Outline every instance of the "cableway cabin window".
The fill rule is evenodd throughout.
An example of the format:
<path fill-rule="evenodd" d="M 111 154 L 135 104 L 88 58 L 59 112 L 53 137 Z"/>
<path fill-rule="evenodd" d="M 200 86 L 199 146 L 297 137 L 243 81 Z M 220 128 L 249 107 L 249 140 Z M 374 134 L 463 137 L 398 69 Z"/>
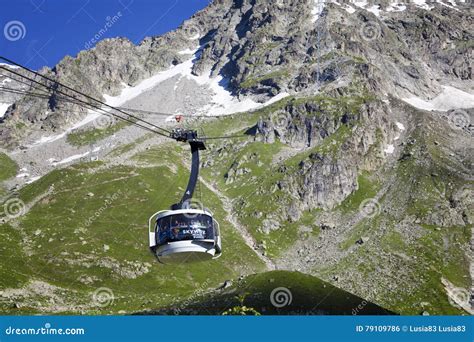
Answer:
<path fill-rule="evenodd" d="M 158 220 L 157 225 L 157 233 L 158 243 L 161 244 L 169 242 L 191 240 L 214 239 L 215 235 L 214 232 L 213 221 L 210 216 L 200 214 L 192 215 L 177 214 L 164 217 Z"/>

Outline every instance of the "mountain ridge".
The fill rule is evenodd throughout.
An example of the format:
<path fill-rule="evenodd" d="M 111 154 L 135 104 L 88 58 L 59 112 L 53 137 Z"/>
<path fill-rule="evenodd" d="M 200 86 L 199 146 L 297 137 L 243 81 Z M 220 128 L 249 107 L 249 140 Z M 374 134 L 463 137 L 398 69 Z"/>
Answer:
<path fill-rule="evenodd" d="M 202 130 L 208 136 L 243 135 L 236 139 L 210 141 L 202 162 L 202 193 L 223 227 L 224 257 L 208 265 L 179 266 L 171 271 L 153 263 L 146 246 L 145 221 L 158 208 L 166 208 L 178 198 L 186 183 L 188 149 L 166 143 L 164 138 L 146 134 L 136 127 L 98 118 L 71 131 L 64 130 L 88 117 L 88 111 L 66 102 L 49 106 L 54 93 L 47 99 L 31 99 L 0 93 L 0 102 L 15 101 L 0 124 L 0 133 L 6 158 L 13 160 L 2 181 L 6 187 L 3 205 L 15 198 L 25 205 L 19 216 L 2 214 L 3 253 L 9 257 L 2 267 L 2 311 L 12 313 L 19 309 L 29 313 L 77 312 L 92 313 L 138 312 L 171 306 L 173 297 L 191 298 L 196 288 L 215 288 L 224 281 L 265 271 L 272 264 L 279 270 L 304 272 L 390 310 L 404 314 L 462 314 L 441 280 L 451 281 L 463 298 L 471 285 L 469 245 L 473 223 L 472 192 L 472 112 L 469 101 L 472 91 L 472 13 L 467 6 L 423 5 L 382 5 L 377 10 L 370 4 L 363 5 L 327 3 L 312 14 L 313 1 L 256 2 L 252 1 L 214 1 L 175 31 L 145 40 L 136 47 L 123 38 L 107 40 L 75 58 L 65 58 L 55 69 L 42 71 L 68 84 L 78 81 L 89 94 L 143 111 L 139 114 L 164 128 L 190 127 Z M 468 103 L 462 108 L 445 96 L 444 107 L 416 108 L 448 87 L 463 90 Z M 186 117 L 183 124 L 174 123 L 174 114 L 236 109 L 218 118 Z M 169 75 L 131 98 L 122 95 L 155 75 Z M 106 306 L 90 296 L 105 287 Z M 62 268 L 59 274 L 44 275 L 35 271 Z M 151 287 L 157 292 L 144 299 Z M 163 111 L 163 117 L 146 111 Z"/>

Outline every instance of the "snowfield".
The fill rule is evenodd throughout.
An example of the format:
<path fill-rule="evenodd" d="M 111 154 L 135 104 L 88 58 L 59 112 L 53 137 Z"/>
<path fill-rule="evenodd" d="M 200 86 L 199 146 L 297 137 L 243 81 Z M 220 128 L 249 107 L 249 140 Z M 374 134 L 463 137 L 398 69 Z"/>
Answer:
<path fill-rule="evenodd" d="M 68 134 L 74 130 L 79 128 L 95 120 L 103 114 L 96 112 L 97 111 L 90 110 L 88 114 L 84 119 L 77 123 L 73 126 L 65 130 L 63 133 L 56 135 L 51 136 L 43 137 L 36 141 L 32 144 L 27 146 L 29 147 L 29 148 L 53 142 L 63 138 Z"/>
<path fill-rule="evenodd" d="M 62 160 L 58 162 L 54 162 L 50 165 L 56 166 L 57 165 L 65 164 L 87 156 L 92 152 L 88 151 L 82 154 L 79 154 L 71 156 Z"/>
<path fill-rule="evenodd" d="M 273 103 L 289 95 L 286 93 L 279 94 L 263 104 L 254 101 L 250 99 L 239 100 L 233 96 L 227 87 L 227 81 L 221 76 L 211 78 L 210 73 L 206 75 L 198 76 L 192 74 L 192 69 L 195 59 L 199 57 L 200 47 L 193 50 L 185 50 L 178 52 L 181 54 L 192 54 L 195 56 L 180 64 L 176 65 L 149 78 L 144 80 L 134 87 L 125 86 L 120 95 L 115 97 L 104 95 L 108 105 L 115 106 L 119 106 L 132 99 L 153 88 L 163 82 L 176 76 L 180 76 L 179 80 L 184 77 L 194 81 L 199 85 L 203 87 L 208 87 L 214 94 L 211 103 L 195 111 L 202 115 L 216 116 L 219 115 L 227 115 L 245 111 L 254 110 Z"/>
<path fill-rule="evenodd" d="M 1 84 L 2 86 L 6 84 L 7 83 L 13 82 L 12 81 L 12 79 L 8 78 L 6 78 L 0 82 L 0 86 Z"/>
<path fill-rule="evenodd" d="M 18 67 L 18 66 L 5 63 L 0 63 L 0 66 L 7 67 L 13 69 L 18 69 L 21 67 Z"/>
<path fill-rule="evenodd" d="M 405 126 L 401 123 L 400 122 L 396 122 L 397 129 L 398 128 L 400 131 L 404 131 L 405 130 Z"/>
<path fill-rule="evenodd" d="M 199 56 L 200 49 L 199 47 L 192 50 L 189 49 L 178 52 L 181 54 L 193 54 L 193 57 L 178 65 L 172 66 L 170 68 L 142 81 L 137 85 L 132 87 L 125 84 L 119 96 L 111 96 L 105 93 L 103 96 L 107 105 L 118 107 L 157 86 L 161 83 L 176 76 L 184 77 L 195 82 L 202 87 L 206 87 L 211 90 L 214 94 L 210 103 L 203 107 L 196 110 L 196 114 L 212 116 L 228 115 L 236 113 L 259 109 L 269 105 L 288 96 L 288 93 L 282 93 L 275 96 L 263 104 L 256 102 L 249 98 L 240 100 L 233 96 L 227 87 L 227 81 L 221 76 L 211 78 L 210 74 L 198 76 L 192 74 L 192 68 L 196 58 Z M 88 114 L 84 119 L 60 134 L 41 138 L 27 147 L 32 147 L 56 141 L 64 137 L 72 131 L 84 126 L 100 117 L 100 116 L 105 115 L 91 109 Z M 172 121 L 175 117 L 170 117 L 165 121 Z M 104 107 L 104 111 L 109 111 L 108 107 Z"/>
<path fill-rule="evenodd" d="M 357 11 L 357 7 L 371 12 L 378 17 L 384 12 L 380 6 L 371 4 L 367 1 L 342 1 L 338 2 L 336 1 L 332 1 L 336 4 L 342 6 L 347 12 L 351 14 Z M 434 2 L 439 3 L 444 6 L 458 10 L 456 7 L 457 5 L 455 1 L 434 1 L 418 0 L 414 0 L 410 3 L 418 7 L 426 10 L 430 10 L 434 8 L 433 4 Z M 385 12 L 401 12 L 407 9 L 407 2 L 393 2 L 391 1 L 386 8 Z M 458 1 L 464 3 L 467 1 Z"/>
<path fill-rule="evenodd" d="M 399 131 L 401 132 L 405 130 L 405 126 L 400 122 L 396 122 L 396 125 Z M 400 136 L 400 134 L 398 134 L 394 139 L 395 141 L 399 140 Z"/>
<path fill-rule="evenodd" d="M 311 20 L 313 23 L 316 22 L 319 16 L 322 12 L 325 6 L 326 1 L 322 0 L 314 0 L 314 4 L 312 9 L 311 12 L 312 16 Z"/>
<path fill-rule="evenodd" d="M 388 145 L 384 151 L 384 152 L 388 154 L 392 154 L 393 153 L 395 149 L 394 145 L 390 144 L 391 145 Z"/>
<path fill-rule="evenodd" d="M 5 114 L 8 108 L 11 104 L 5 103 L 0 103 L 0 118 L 2 118 Z"/>
<path fill-rule="evenodd" d="M 419 109 L 431 111 L 433 110 L 440 111 L 446 111 L 454 109 L 474 108 L 474 94 L 471 94 L 450 86 L 443 86 L 443 91 L 438 95 L 434 98 L 430 100 L 425 100 L 418 97 L 413 96 L 408 98 L 403 98 L 402 100 L 411 105 Z"/>

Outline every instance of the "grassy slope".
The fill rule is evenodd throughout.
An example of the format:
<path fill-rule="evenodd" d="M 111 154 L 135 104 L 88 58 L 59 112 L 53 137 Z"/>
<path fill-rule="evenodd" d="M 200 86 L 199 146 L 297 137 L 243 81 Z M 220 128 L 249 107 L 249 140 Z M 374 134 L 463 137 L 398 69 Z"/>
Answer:
<path fill-rule="evenodd" d="M 272 158 L 286 146 L 278 142 L 271 144 L 253 141 L 242 137 L 239 142 L 248 142 L 243 147 L 235 142 L 212 146 L 211 150 L 222 149 L 220 153 L 214 154 L 215 164 L 209 168 L 203 170 L 204 177 L 212 179 L 225 194 L 234 200 L 236 210 L 240 220 L 249 230 L 258 242 L 266 245 L 266 253 L 271 257 L 278 257 L 301 237 L 301 231 L 297 228 L 304 226 L 306 231 L 312 231 L 316 235 L 319 228 L 311 223 L 320 211 L 314 210 L 305 212 L 299 221 L 291 222 L 284 217 L 282 227 L 267 234 L 260 229 L 265 219 L 277 216 L 283 212 L 280 208 L 289 206 L 293 199 L 286 193 L 277 188 L 277 183 L 293 172 L 297 172 L 300 161 L 306 158 L 312 153 L 320 153 L 334 157 L 335 153 L 346 139 L 350 136 L 351 129 L 349 125 L 342 125 L 337 131 L 315 147 L 307 150 L 279 164 L 272 165 Z M 217 120 L 206 125 L 206 135 L 218 135 L 230 130 L 243 133 L 255 125 L 260 118 L 270 119 L 272 114 L 288 105 L 299 106 L 309 103 L 315 104 L 329 116 L 339 118 L 345 113 L 356 114 L 363 103 L 371 99 L 368 95 L 335 98 L 320 95 L 311 97 L 301 98 L 288 97 L 260 110 Z M 238 177 L 236 183 L 226 184 L 225 175 L 234 163 L 238 163 L 238 168 L 245 168 L 252 171 Z M 317 111 L 308 115 L 321 115 Z"/>
<path fill-rule="evenodd" d="M 3 181 L 16 175 L 17 170 L 17 166 L 15 162 L 9 158 L 6 154 L 2 153 L 0 153 L 0 181 Z"/>
<path fill-rule="evenodd" d="M 316 271 L 325 278 L 332 274 L 339 274 L 348 269 L 357 269 L 362 276 L 368 278 L 376 272 L 383 272 L 389 266 L 384 263 L 395 263 L 400 270 L 399 279 L 392 279 L 392 283 L 403 282 L 407 283 L 407 288 L 400 288 L 395 291 L 390 290 L 381 303 L 386 307 L 395 309 L 407 314 L 419 314 L 423 309 L 433 314 L 461 314 L 465 312 L 450 305 L 445 289 L 440 280 L 444 277 L 457 286 L 470 289 L 469 266 L 465 256 L 465 248 L 469 243 L 472 227 L 466 226 L 439 227 L 423 224 L 429 213 L 435 209 L 438 203 L 449 201 L 450 194 L 455 190 L 465 185 L 465 181 L 445 168 L 437 162 L 439 150 L 434 147 L 433 141 L 424 138 L 427 134 L 420 131 L 415 131 L 412 138 L 418 141 L 418 145 L 406 147 L 404 153 L 410 152 L 419 155 L 427 145 L 429 151 L 424 160 L 413 157 L 401 160 L 386 176 L 395 175 L 396 179 L 389 192 L 378 202 L 383 206 L 395 208 L 394 212 L 384 211 L 372 218 L 365 218 L 346 233 L 346 239 L 339 248 L 346 249 L 355 246 L 355 241 L 364 236 L 372 238 L 372 244 L 360 246 L 335 266 Z M 359 176 L 359 189 L 348 197 L 337 209 L 348 215 L 357 211 L 360 203 L 364 198 L 372 198 L 380 187 L 378 181 L 365 172 Z M 409 239 L 397 230 L 397 226 L 404 217 L 410 215 L 418 218 L 421 228 L 416 237 Z M 374 249 L 390 257 L 383 259 L 374 258 Z M 377 235 L 382 226 L 385 230 L 380 236 Z"/>
<path fill-rule="evenodd" d="M 14 161 L 9 158 L 6 154 L 2 153 L 0 153 L 0 196 L 2 196 L 5 192 L 5 190 L 2 185 L 2 182 L 16 175 L 18 168 L 18 167 Z"/>
<path fill-rule="evenodd" d="M 67 135 L 67 140 L 71 145 L 76 146 L 82 146 L 95 143 L 117 132 L 125 127 L 129 125 L 129 123 L 123 121 L 119 121 L 104 128 L 95 128 L 83 130 L 79 130 L 75 132 L 72 132 Z"/>
<path fill-rule="evenodd" d="M 261 314 L 270 315 L 307 314 L 358 315 L 377 314 L 381 315 L 394 313 L 386 310 L 357 296 L 353 295 L 317 278 L 297 272 L 279 271 L 273 271 L 249 276 L 223 290 L 218 290 L 208 294 L 196 296 L 191 302 L 178 302 L 172 307 L 152 312 L 156 314 L 169 314 L 175 312 L 178 307 L 180 314 L 221 314 L 234 307 L 242 305 L 254 309 Z M 272 291 L 279 291 L 278 288 L 286 288 L 291 296 L 291 301 L 288 300 L 288 304 L 279 308 L 272 304 Z M 282 304 L 283 296 L 279 300 L 273 300 L 278 304 Z"/>
<path fill-rule="evenodd" d="M 137 160 L 155 164 L 154 168 L 140 169 L 122 167 L 91 174 L 86 170 L 100 165 L 93 163 L 54 172 L 22 190 L 21 197 L 28 202 L 55 184 L 54 193 L 35 206 L 20 224 L 31 240 L 36 259 L 21 258 L 17 275 L 7 274 L 8 270 L 3 270 L 1 287 L 19 287 L 35 269 L 50 269 L 55 266 L 65 270 L 52 274 L 40 273 L 37 277 L 57 285 L 77 289 L 76 302 L 90 302 L 90 292 L 100 286 L 110 287 L 121 299 L 100 312 L 115 312 L 120 309 L 135 310 L 169 305 L 177 297 L 192 296 L 196 288 L 211 288 L 223 280 L 237 276 L 242 265 L 248 264 L 251 270 L 262 270 L 262 265 L 236 234 L 224 225 L 224 257 L 213 263 L 212 277 L 207 280 L 209 264 L 194 265 L 170 271 L 155 264 L 151 272 L 134 279 L 122 279 L 113 272 L 98 266 L 87 268 L 67 265 L 64 257 L 52 258 L 54 252 L 64 249 L 69 253 L 78 253 L 77 258 L 92 254 L 97 259 L 109 256 L 119 261 L 153 262 L 146 249 L 146 218 L 156 210 L 166 207 L 179 197 L 185 185 L 188 167 L 178 165 L 178 176 L 174 175 L 166 165 L 175 165 L 176 161 L 188 156 L 187 145 L 183 150 L 177 146 L 170 155 L 170 149 L 158 148 L 142 153 Z M 372 219 L 365 219 L 348 232 L 340 248 L 349 249 L 360 236 L 372 236 L 383 222 L 387 228 L 376 243 L 363 245 L 334 267 L 314 271 L 327 279 L 343 270 L 353 270 L 363 276 L 373 275 L 386 260 L 375 260 L 373 250 L 382 251 L 402 264 L 412 278 L 402 279 L 415 287 L 413 291 L 388 292 L 379 303 L 401 313 L 418 314 L 421 302 L 427 301 L 429 313 L 461 313 L 449 304 L 439 280 L 442 275 L 458 286 L 467 286 L 467 269 L 462 250 L 455 247 L 467 244 L 466 228 L 452 227 L 441 231 L 425 225 L 425 235 L 410 243 L 394 228 L 400 219 L 387 215 L 380 215 Z M 257 240 L 265 243 L 269 257 L 277 257 L 301 237 L 300 226 L 307 226 L 315 237 L 320 229 L 312 224 L 319 211 L 305 212 L 298 222 L 286 222 L 282 228 L 267 235 L 259 230 L 264 217 L 278 212 L 280 207 L 288 205 L 288 196 L 277 189 L 267 194 L 283 176 L 277 171 L 283 164 L 270 167 L 272 156 L 286 146 L 279 143 L 265 144 L 244 138 L 231 141 L 212 143 L 202 157 L 205 162 L 212 154 L 215 164 L 202 170 L 203 177 L 214 182 L 233 202 L 240 220 Z M 407 205 L 406 214 L 425 215 L 439 197 L 430 174 L 434 170 L 418 164 L 404 161 L 394 172 L 399 172 L 398 187 L 390 191 L 408 192 L 413 195 Z M 289 102 L 302 100 L 286 99 L 260 111 L 211 121 L 205 125 L 207 136 L 242 132 L 254 125 L 259 117 L 266 117 Z M 367 172 L 359 176 L 359 189 L 335 209 L 343 215 L 354 215 L 363 199 L 373 197 L 383 182 Z M 343 125 L 341 132 L 337 132 L 320 146 L 285 161 L 283 165 L 290 170 L 311 152 L 333 153 L 333 146 L 339 146 L 348 133 Z M 107 195 L 111 196 L 122 188 L 121 201 L 113 202 L 83 233 L 74 233 L 74 229 L 103 206 Z M 14 245 L 22 246 L 20 233 L 7 225 L 1 232 L 12 230 L 4 237 L 11 242 L 2 244 L 2 252 L 9 256 Z M 240 163 L 238 168 L 249 168 L 251 172 L 238 177 L 236 183 L 226 184 L 225 175 L 234 162 Z M 218 199 L 203 187 L 203 196 L 222 223 L 224 214 Z M 462 181 L 435 168 L 443 177 L 435 186 L 452 183 L 453 189 Z M 80 285 L 75 279 L 82 274 L 94 276 L 99 279 L 91 285 Z M 452 243 L 449 251 L 438 248 L 447 239 Z M 399 253 L 408 256 L 409 261 L 399 261 Z M 417 176 L 417 181 L 409 182 L 404 176 Z M 65 232 L 64 241 L 59 241 L 58 232 Z M 12 260 L 17 260 L 20 253 L 16 248 Z M 23 312 L 34 312 L 34 306 L 26 308 Z M 104 244 L 111 246 L 108 252 L 103 251 Z M 33 234 L 39 228 L 42 232 L 38 237 Z M 79 236 L 86 240 L 85 245 L 78 241 Z M 262 212 L 262 217 L 256 218 L 257 211 Z M 88 197 L 87 192 L 93 192 L 95 197 Z M 48 230 L 54 235 L 51 243 Z M 382 203 L 390 199 L 382 198 Z"/>
<path fill-rule="evenodd" d="M 375 260 L 373 256 L 377 251 L 396 259 L 407 271 L 409 278 L 397 280 L 409 282 L 414 289 L 406 292 L 400 287 L 396 293 L 387 292 L 382 301 L 385 306 L 406 314 L 420 314 L 422 302 L 426 310 L 433 314 L 459 314 L 463 312 L 450 305 L 444 288 L 440 281 L 441 277 L 445 277 L 457 286 L 469 288 L 469 271 L 462 247 L 469 243 L 470 227 L 452 227 L 448 228 L 426 227 L 419 238 L 409 242 L 395 228 L 404 215 L 414 215 L 423 221 L 424 216 L 440 201 L 447 201 L 449 193 L 462 186 L 465 182 L 444 168 L 439 162 L 439 149 L 433 144 L 434 138 L 424 140 L 425 134 L 418 136 L 416 132 L 414 138 L 420 146 L 426 144 L 432 164 L 419 163 L 415 160 L 401 161 L 395 169 L 381 177 L 363 171 L 358 178 L 359 189 L 349 196 L 335 211 L 346 216 L 357 215 L 361 202 L 365 199 L 374 197 L 391 174 L 396 173 L 395 186 L 390 188 L 391 198 L 381 198 L 380 204 L 399 207 L 397 217 L 387 214 L 365 219 L 348 231 L 340 248 L 347 251 L 362 236 L 371 236 L 383 226 L 388 228 L 374 244 L 362 246 L 332 268 L 315 270 L 327 279 L 345 269 L 356 269 L 362 276 L 370 274 L 381 268 L 377 262 L 388 262 L 384 260 Z M 224 149 L 217 157 L 216 164 L 204 172 L 205 176 L 216 180 L 217 184 L 233 200 L 238 211 L 239 219 L 259 242 L 264 242 L 269 257 L 277 257 L 297 240 L 302 237 L 299 228 L 304 225 L 317 236 L 319 228 L 313 225 L 314 218 L 318 216 L 318 211 L 306 212 L 298 222 L 293 223 L 285 222 L 282 228 L 267 235 L 259 231 L 263 218 L 276 212 L 288 203 L 284 193 L 278 190 L 271 190 L 282 176 L 278 171 L 282 164 L 270 167 L 271 157 L 285 146 L 279 143 L 269 144 L 251 142 L 242 147 L 237 144 L 227 144 L 216 146 Z M 289 170 L 311 152 L 332 153 L 332 149 L 326 147 L 339 146 L 347 136 L 343 125 L 341 132 L 337 132 L 317 147 L 289 159 L 283 163 Z M 286 99 L 273 105 L 271 110 L 265 109 L 244 117 L 241 123 L 241 131 L 251 126 L 261 117 L 265 117 L 290 102 L 301 102 L 305 100 Z M 238 177 L 238 183 L 225 184 L 224 176 L 234 162 L 239 163 L 239 168 L 249 168 L 251 172 Z M 220 119 L 211 126 L 211 130 L 223 132 L 231 126 L 234 132 L 238 129 L 235 118 Z M 404 196 L 397 196 L 397 191 L 411 194 L 410 198 L 405 200 Z M 257 218 L 254 214 L 259 211 L 264 213 L 262 218 Z M 439 248 L 449 241 L 449 250 Z M 244 160 L 251 155 L 258 156 L 250 160 Z M 409 260 L 401 260 L 400 255 L 407 256 Z M 266 193 L 260 194 L 259 189 L 266 189 Z M 431 174 L 441 175 L 436 180 Z"/>
<path fill-rule="evenodd" d="M 19 221 L 16 229 L 6 225 L 1 226 L 3 237 L 0 243 L 1 258 L 8 257 L 15 266 L 14 272 L 6 265 L 0 269 L 0 289 L 24 287 L 28 278 L 41 280 L 64 289 L 67 294 L 68 302 L 77 305 L 77 311 L 83 306 L 88 313 L 111 313 L 120 310 L 134 310 L 165 305 L 175 298 L 184 298 L 192 293 L 194 289 L 204 283 L 208 287 L 213 288 L 226 279 L 236 277 L 243 273 L 252 273 L 263 269 L 263 265 L 224 219 L 224 214 L 219 198 L 202 186 L 203 197 L 207 199 L 206 205 L 212 208 L 222 228 L 224 255 L 216 261 L 171 267 L 158 264 L 148 251 L 147 220 L 155 211 L 166 208 L 180 196 L 187 179 L 187 169 L 172 162 L 181 158 L 176 151 L 173 156 L 160 149 L 142 154 L 141 159 L 157 159 L 163 163 L 169 163 L 177 168 L 177 174 L 173 174 L 166 165 L 138 169 L 125 166 L 98 171 L 93 170 L 102 163 L 83 164 L 53 172 L 22 190 L 19 196 L 27 203 L 54 186 L 52 193 L 41 200 Z M 11 301 L 0 302 L 1 312 L 6 313 L 35 313 L 39 307 L 49 306 L 44 297 L 35 296 L 22 301 L 20 311 L 13 309 Z M 113 304 L 105 308 L 90 306 L 92 293 L 99 287 L 106 287 L 112 290 L 116 299 Z M 120 274 L 123 270 L 136 271 L 147 266 L 150 271 L 133 279 Z M 91 284 L 82 284 L 77 278 L 91 277 L 95 281 Z M 100 265 L 100 261 L 118 265 L 115 269 Z M 21 247 L 31 254 L 27 258 Z M 105 252 L 104 244 L 110 248 Z"/>

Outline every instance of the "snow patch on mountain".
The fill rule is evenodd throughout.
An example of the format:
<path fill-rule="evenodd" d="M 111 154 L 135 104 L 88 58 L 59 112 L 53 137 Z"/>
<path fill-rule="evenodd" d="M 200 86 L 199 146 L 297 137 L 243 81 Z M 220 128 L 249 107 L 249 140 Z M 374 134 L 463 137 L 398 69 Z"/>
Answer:
<path fill-rule="evenodd" d="M 401 123 L 400 122 L 396 122 L 397 129 L 398 128 L 400 131 L 404 131 L 405 130 L 405 126 Z"/>
<path fill-rule="evenodd" d="M 380 15 L 381 9 L 379 5 L 374 5 L 366 9 L 369 10 L 367 11 L 374 13 L 378 18 Z"/>
<path fill-rule="evenodd" d="M 311 21 L 314 23 L 315 22 L 316 22 L 319 16 L 322 12 L 325 6 L 325 3 L 328 1 L 322 0 L 314 0 L 314 5 L 311 11 L 312 17 Z"/>
<path fill-rule="evenodd" d="M 81 154 L 77 154 L 66 158 L 58 162 L 53 162 L 51 165 L 55 166 L 68 163 L 82 158 L 87 156 L 90 154 L 90 150 L 86 152 Z"/>
<path fill-rule="evenodd" d="M 400 12 L 406 10 L 407 6 L 407 2 L 390 2 L 384 10 L 382 10 L 381 6 L 376 4 L 371 4 L 367 1 L 355 1 L 343 2 L 339 3 L 336 1 L 331 1 L 338 5 L 343 7 L 347 12 L 351 14 L 357 11 L 357 7 L 363 9 L 373 13 L 378 17 L 384 12 Z M 435 7 L 431 4 L 438 3 L 442 5 L 453 9 L 460 10 L 456 8 L 457 5 L 455 1 L 433 1 L 419 0 L 415 0 L 410 3 L 415 6 L 426 10 L 430 10 Z M 464 3 L 466 1 L 459 1 Z"/>
<path fill-rule="evenodd" d="M 402 132 L 405 130 L 405 126 L 400 122 L 396 122 L 396 125 L 399 131 Z M 394 139 L 395 141 L 399 139 L 400 138 L 400 134 L 398 134 Z"/>
<path fill-rule="evenodd" d="M 189 49 L 182 50 L 177 53 L 181 55 L 194 54 L 196 52 L 197 48 L 193 50 L 188 48 Z"/>
<path fill-rule="evenodd" d="M 7 110 L 11 104 L 7 103 L 0 103 L 0 118 L 2 118 L 5 114 Z"/>
<path fill-rule="evenodd" d="M 135 86 L 130 86 L 126 84 L 123 84 L 123 88 L 119 96 L 112 96 L 105 94 L 103 96 L 107 105 L 112 106 L 119 106 L 136 97 L 146 91 L 156 86 L 162 82 L 172 77 L 186 72 L 192 68 L 193 58 L 192 58 L 185 62 L 172 67 L 149 78 L 144 80 Z M 71 127 L 61 134 L 41 138 L 28 147 L 36 146 L 56 141 L 64 137 L 72 131 L 84 126 L 100 117 L 102 115 L 106 115 L 93 110 L 90 110 L 85 118 Z M 105 112 L 111 109 L 104 108 Z M 195 49 L 192 53 L 197 53 Z"/>
<path fill-rule="evenodd" d="M 400 4 L 393 4 L 391 3 L 386 9 L 387 12 L 401 12 L 407 9 L 406 5 Z"/>
<path fill-rule="evenodd" d="M 5 63 L 0 63 L 0 66 L 7 67 L 11 69 L 19 69 L 20 67 L 18 66 Z"/>
<path fill-rule="evenodd" d="M 430 7 L 427 3 L 427 1 L 423 0 L 413 0 L 413 3 L 417 6 L 427 10 L 430 10 L 434 7 Z"/>
<path fill-rule="evenodd" d="M 222 76 L 211 78 L 210 73 L 206 75 L 197 76 L 192 73 L 192 69 L 196 58 L 199 58 L 199 49 L 192 51 L 190 50 L 185 53 L 192 53 L 196 56 L 184 62 L 174 66 L 143 81 L 136 86 L 132 87 L 126 86 L 122 91 L 120 95 L 113 97 L 108 95 L 104 95 L 107 104 L 113 106 L 119 106 L 160 84 L 164 81 L 178 75 L 193 80 L 200 86 L 206 86 L 214 92 L 212 102 L 199 110 L 197 111 L 209 115 L 222 115 L 254 109 L 262 105 L 250 99 L 240 100 L 234 97 L 228 89 L 227 82 Z"/>
<path fill-rule="evenodd" d="M 356 10 L 355 8 L 348 5 L 343 8 L 347 11 L 347 12 L 351 14 L 357 11 Z"/>
<path fill-rule="evenodd" d="M 394 145 L 391 144 L 389 145 L 385 148 L 384 152 L 388 154 L 392 154 L 393 153 L 395 149 Z"/>
<path fill-rule="evenodd" d="M 426 100 L 419 97 L 414 96 L 401 99 L 414 107 L 424 110 L 429 110 L 446 111 L 454 109 L 474 108 L 474 94 L 471 94 L 450 86 L 443 86 L 443 91 L 438 95 L 430 100 Z"/>
<path fill-rule="evenodd" d="M 30 184 L 41 178 L 41 176 L 36 176 L 32 177 L 27 181 L 26 180 L 25 184 Z"/>
<path fill-rule="evenodd" d="M 380 16 L 380 12 L 381 10 L 379 5 L 373 5 L 369 7 L 367 7 L 368 3 L 367 1 L 357 1 L 353 2 L 353 4 L 358 7 L 366 10 L 373 13 L 377 16 Z"/>
<path fill-rule="evenodd" d="M 12 82 L 12 79 L 8 78 L 6 78 L 0 82 L 0 86 L 1 84 L 2 86 L 6 84 L 7 83 Z"/>
<path fill-rule="evenodd" d="M 228 82 L 221 76 L 211 78 L 209 74 L 199 76 L 193 75 L 192 70 L 195 60 L 199 55 L 199 47 L 194 50 L 182 50 L 195 56 L 183 62 L 142 81 L 137 86 L 130 86 L 123 83 L 123 88 L 120 94 L 116 96 L 111 96 L 105 93 L 103 96 L 107 105 L 115 107 L 120 106 L 149 90 L 157 86 L 164 81 L 178 75 L 195 81 L 199 86 L 208 87 L 214 94 L 210 103 L 195 112 L 211 116 L 227 115 L 239 112 L 254 110 L 273 103 L 289 95 L 286 93 L 278 94 L 265 103 L 258 103 L 249 98 L 240 100 L 233 96 L 228 88 Z M 64 137 L 72 131 L 86 125 L 95 120 L 102 115 L 106 115 L 93 110 L 90 110 L 87 116 L 82 120 L 60 134 L 41 138 L 28 147 L 36 146 L 56 141 Z M 104 107 L 105 112 L 111 109 Z"/>
<path fill-rule="evenodd" d="M 27 146 L 29 147 L 33 147 L 48 143 L 50 143 L 58 140 L 64 137 L 71 132 L 91 122 L 92 122 L 102 115 L 96 111 L 90 110 L 85 118 L 71 127 L 67 129 L 62 133 L 57 135 L 42 137 L 30 145 Z"/>
<path fill-rule="evenodd" d="M 103 95 L 105 99 L 107 104 L 111 106 L 119 106 L 143 93 L 144 92 L 156 86 L 162 82 L 177 75 L 184 74 L 190 72 L 193 64 L 194 57 L 184 62 L 173 66 L 168 69 L 164 71 L 160 72 L 153 76 L 140 82 L 138 85 L 131 87 L 127 85 L 123 90 L 122 88 L 121 94 L 117 96 Z M 196 53 L 197 51 L 192 51 L 192 53 Z"/>

